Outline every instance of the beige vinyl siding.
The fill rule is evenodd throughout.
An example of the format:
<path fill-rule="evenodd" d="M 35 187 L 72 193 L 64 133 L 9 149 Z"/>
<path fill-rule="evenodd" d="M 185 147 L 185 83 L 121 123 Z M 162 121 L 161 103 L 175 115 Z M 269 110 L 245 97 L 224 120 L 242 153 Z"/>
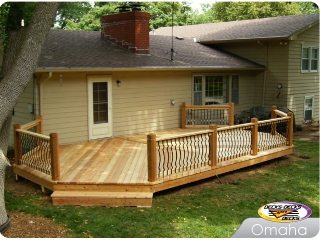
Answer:
<path fill-rule="evenodd" d="M 268 60 L 266 76 L 265 95 L 265 108 L 270 109 L 272 105 L 281 106 L 287 106 L 285 95 L 281 100 L 275 99 L 276 91 L 280 91 L 285 94 L 288 88 L 288 59 L 289 43 L 286 45 L 280 43 L 280 41 L 270 41 L 268 44 Z M 276 87 L 280 83 L 282 84 L 282 88 L 280 90 Z"/>
<path fill-rule="evenodd" d="M 290 60 L 289 65 L 289 72 L 288 76 L 289 82 L 287 98 L 288 106 L 295 114 L 296 119 L 297 123 L 301 124 L 304 119 L 304 96 L 314 96 L 313 117 L 315 120 L 319 120 L 319 68 L 317 72 L 311 72 L 301 73 L 301 52 L 303 46 L 310 46 L 319 47 L 319 24 L 318 24 L 298 35 L 297 39 L 290 42 L 290 46 L 289 57 Z"/>
<path fill-rule="evenodd" d="M 51 78 L 43 84 L 43 92 L 41 98 L 42 102 L 41 107 L 42 105 L 41 113 L 43 116 L 43 122 L 44 134 L 57 133 L 59 134 L 59 143 L 63 144 L 84 141 L 88 141 L 88 132 L 87 87 L 86 74 L 68 73 L 62 73 L 62 81 L 60 81 L 60 74 L 53 74 L 52 78 Z"/>
<path fill-rule="evenodd" d="M 126 72 L 76 73 L 62 73 L 62 80 L 60 83 L 60 74 L 54 74 L 48 81 L 43 84 L 41 111 L 43 119 L 44 134 L 49 134 L 54 132 L 59 134 L 59 140 L 60 144 L 65 144 L 85 141 L 89 141 L 88 132 L 88 104 L 87 81 L 88 76 L 97 75 L 112 75 L 112 82 L 113 136 L 115 137 L 129 134 L 140 133 L 146 133 L 158 130 L 176 128 L 181 127 L 181 105 L 183 101 L 190 105 L 192 97 L 192 77 L 195 72 L 189 71 L 156 71 L 150 72 Z M 222 74 L 231 76 L 233 73 L 239 75 L 240 85 L 240 104 L 235 107 L 235 112 L 240 114 L 243 111 L 248 110 L 259 101 L 261 103 L 261 96 L 263 76 L 263 71 L 242 71 L 238 72 L 223 72 Z M 175 105 L 171 106 L 171 98 L 176 101 Z M 121 85 L 117 86 L 116 80 L 121 80 Z M 215 75 L 220 73 L 216 72 Z"/>
<path fill-rule="evenodd" d="M 263 71 L 256 72 L 252 72 L 250 71 L 248 72 L 240 72 L 238 73 L 239 77 L 239 104 L 235 104 L 235 114 L 239 114 L 241 115 L 243 111 L 247 111 L 254 106 L 261 105 L 262 99 L 262 93 L 263 75 Z M 232 75 L 234 74 L 230 74 L 230 80 Z M 230 98 L 231 100 L 231 96 L 230 94 Z"/>
<path fill-rule="evenodd" d="M 34 103 L 34 99 L 33 92 L 34 92 L 33 85 L 33 79 L 31 79 L 28 84 L 25 90 L 21 96 L 19 100 L 19 101 L 14 108 L 14 115 L 12 119 L 9 141 L 9 146 L 13 146 L 13 141 L 14 143 L 13 136 L 13 125 L 16 124 L 23 124 L 27 123 L 31 121 L 35 118 L 33 113 L 29 113 L 28 108 L 28 104 L 32 104 Z"/>
<path fill-rule="evenodd" d="M 157 130 L 180 127 L 181 121 L 181 102 L 191 103 L 191 72 L 165 73 L 158 72 L 142 73 L 131 73 L 100 73 L 103 74 L 111 74 L 113 81 L 113 126 L 114 136 L 119 136 L 133 133 L 150 132 Z M 44 133 L 48 134 L 55 132 L 59 134 L 59 140 L 60 144 L 64 144 L 84 141 L 88 141 L 88 114 L 87 75 L 96 75 L 98 74 L 82 73 L 76 74 L 66 73 L 62 73 L 62 84 L 60 84 L 60 74 L 53 74 L 52 78 L 45 82 L 43 86 L 42 107 L 41 111 L 43 116 Z M 169 99 L 176 99 L 176 104 L 172 107 Z M 116 80 L 121 80 L 121 86 L 117 87 Z"/>
<path fill-rule="evenodd" d="M 114 136 L 145 132 L 151 132 L 157 130 L 175 128 L 180 127 L 181 123 L 181 106 L 182 102 L 186 102 L 191 105 L 191 72 L 162 72 L 157 72 L 130 73 L 122 74 L 114 74 L 113 101 L 113 124 Z M 121 79 L 121 86 L 119 87 L 115 84 L 116 79 Z M 175 99 L 176 103 L 173 107 L 170 103 L 171 99 Z"/>

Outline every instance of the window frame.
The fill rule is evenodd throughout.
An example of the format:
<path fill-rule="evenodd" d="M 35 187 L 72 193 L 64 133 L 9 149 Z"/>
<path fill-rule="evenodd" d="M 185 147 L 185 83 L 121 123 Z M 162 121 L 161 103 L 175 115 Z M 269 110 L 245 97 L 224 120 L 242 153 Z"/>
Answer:
<path fill-rule="evenodd" d="M 233 90 L 237 91 L 238 98 L 238 102 L 234 104 L 240 105 L 240 75 L 238 74 L 230 74 L 208 73 L 194 73 L 192 76 L 191 82 L 192 86 L 192 105 L 200 105 L 199 102 L 199 96 L 194 96 L 197 94 L 201 94 L 201 105 L 205 105 L 206 103 L 206 91 L 207 93 L 206 84 L 206 77 L 223 77 L 223 86 L 224 88 L 222 89 L 223 95 L 223 103 L 218 103 L 221 104 L 225 104 L 230 102 L 233 98 Z M 232 83 L 234 76 L 237 76 L 237 82 L 238 88 L 236 89 L 232 89 Z M 199 80 L 199 77 L 201 77 L 201 90 L 197 88 L 195 83 L 195 79 Z"/>
<path fill-rule="evenodd" d="M 319 72 L 319 47 L 311 46 L 302 46 L 301 51 L 301 73 L 310 73 Z M 317 65 L 317 69 L 316 70 L 312 70 L 312 61 L 316 61 L 317 62 L 316 67 Z M 308 61 L 308 69 L 303 69 L 303 61 L 307 61 L 306 60 Z M 316 58 L 312 58 L 312 54 L 315 49 L 317 50 L 317 56 Z M 308 56 L 306 57 L 303 56 L 304 50 L 305 49 L 307 49 Z"/>
<path fill-rule="evenodd" d="M 314 96 L 312 95 L 308 95 L 310 96 L 305 96 L 304 99 L 304 105 L 303 118 L 305 122 L 307 121 L 311 121 L 313 117 L 314 111 Z M 311 111 L 311 119 L 306 119 L 306 111 Z M 310 100 L 311 100 L 311 105 L 309 106 L 307 106 L 307 101 Z"/>

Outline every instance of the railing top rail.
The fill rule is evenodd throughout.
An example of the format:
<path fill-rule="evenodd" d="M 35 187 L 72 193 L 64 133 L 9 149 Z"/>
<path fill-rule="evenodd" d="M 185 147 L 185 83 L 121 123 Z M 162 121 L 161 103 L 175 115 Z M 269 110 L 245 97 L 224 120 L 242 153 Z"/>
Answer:
<path fill-rule="evenodd" d="M 21 129 L 17 129 L 16 131 L 22 133 L 33 136 L 39 138 L 46 140 L 50 140 L 50 137 L 46 135 L 36 133 Z"/>
<path fill-rule="evenodd" d="M 189 109 L 229 109 L 230 107 L 230 105 L 202 105 L 200 106 L 187 106 L 184 108 Z"/>
<path fill-rule="evenodd" d="M 203 131 L 199 131 L 190 133 L 178 134 L 173 136 L 169 136 L 156 138 L 156 141 L 162 141 L 171 139 L 175 139 L 185 137 L 194 136 L 203 134 L 210 133 L 213 131 L 211 130 L 201 130 Z"/>
<path fill-rule="evenodd" d="M 279 110 L 274 110 L 274 112 L 278 115 L 282 117 L 287 117 L 287 113 L 285 113 Z"/>
<path fill-rule="evenodd" d="M 219 131 L 228 130 L 233 129 L 247 127 L 252 126 L 255 124 L 253 123 L 247 123 L 243 124 L 237 125 L 232 126 L 220 127 L 216 130 Z"/>
<path fill-rule="evenodd" d="M 277 121 L 281 120 L 290 119 L 290 117 L 283 117 L 279 118 L 276 118 L 267 120 L 259 121 L 258 120 L 258 124 L 267 123 L 277 122 Z"/>
<path fill-rule="evenodd" d="M 36 120 L 35 120 L 31 122 L 21 125 L 21 129 L 24 130 L 25 130 L 29 129 L 38 125 L 41 121 L 42 120 L 38 119 Z"/>

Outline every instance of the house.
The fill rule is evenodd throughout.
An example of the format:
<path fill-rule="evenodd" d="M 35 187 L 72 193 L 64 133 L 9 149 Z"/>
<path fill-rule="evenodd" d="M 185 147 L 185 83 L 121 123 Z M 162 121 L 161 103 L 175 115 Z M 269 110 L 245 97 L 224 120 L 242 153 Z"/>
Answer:
<path fill-rule="evenodd" d="M 175 27 L 173 36 L 168 33 L 173 28 L 162 28 L 149 33 L 149 14 L 141 11 L 130 11 L 101 17 L 102 32 L 53 30 L 49 34 L 32 80 L 14 110 L 13 121 L 23 126 L 15 125 L 14 133 L 16 160 L 14 167 L 15 174 L 37 183 L 55 192 L 51 195 L 54 204 L 151 206 L 152 193 L 283 156 L 293 152 L 292 135 L 292 115 L 276 110 L 272 105 L 285 105 L 295 113 L 296 121 L 307 120 L 318 115 L 319 15 L 291 16 L 234 22 Z M 264 106 L 271 115 L 272 119 L 260 122 L 255 119 L 243 125 L 218 128 L 214 124 L 201 131 L 181 132 L 187 115 L 186 110 L 222 109 L 230 102 L 234 102 L 234 110 L 227 110 L 239 114 L 255 106 Z M 278 131 L 279 124 L 285 124 L 284 134 Z M 37 133 L 26 131 L 35 126 Z M 210 125 L 208 116 L 202 125 Z M 144 134 L 161 131 L 160 135 Z M 42 118 L 30 123 L 39 114 Z M 203 112 L 201 118 L 208 113 Z"/>
<path fill-rule="evenodd" d="M 312 14 L 310 15 L 303 15 L 276 17 L 260 19 L 237 21 L 174 27 L 174 34 L 183 37 L 194 37 L 203 44 L 216 47 L 217 48 L 247 59 L 266 67 L 263 73 L 263 77 L 252 79 L 257 85 L 254 91 L 259 93 L 255 103 L 259 105 L 268 107 L 274 105 L 286 106 L 295 113 L 297 122 L 302 123 L 313 119 L 319 121 L 319 14 Z M 238 100 L 236 109 L 242 110 L 242 106 L 247 103 L 246 98 L 250 96 L 250 90 L 245 94 L 240 94 Z M 171 36 L 171 28 L 167 27 L 163 27 L 154 31 L 153 34 Z M 239 87 L 243 88 L 241 78 Z"/>
<path fill-rule="evenodd" d="M 65 144 L 90 140 L 103 137 L 113 137 L 142 132 L 180 127 L 180 109 L 182 101 L 192 105 L 235 102 L 235 114 L 240 114 L 255 106 L 264 106 L 269 110 L 272 105 L 286 106 L 293 111 L 297 122 L 313 119 L 318 120 L 319 110 L 319 14 L 290 16 L 186 26 L 173 26 L 173 37 L 171 27 L 160 28 L 149 34 L 148 20 L 149 14 L 137 11 L 104 16 L 111 21 L 123 21 L 122 16 L 136 19 L 135 25 L 126 26 L 126 31 L 103 27 L 108 23 L 102 22 L 102 32 L 51 30 L 39 60 L 37 69 L 32 80 L 14 110 L 13 123 L 26 123 L 37 114 L 42 114 L 44 122 L 44 133 L 59 132 L 60 144 Z M 93 99 L 91 85 L 92 79 L 108 83 L 108 100 L 108 109 L 94 111 L 91 106 Z M 108 118 L 108 123 L 104 128 L 94 129 L 95 121 L 101 122 Z M 171 99 L 175 99 L 175 105 L 171 104 Z M 100 116 L 95 120 L 93 113 Z M 135 49 L 135 54 L 129 49 Z"/>

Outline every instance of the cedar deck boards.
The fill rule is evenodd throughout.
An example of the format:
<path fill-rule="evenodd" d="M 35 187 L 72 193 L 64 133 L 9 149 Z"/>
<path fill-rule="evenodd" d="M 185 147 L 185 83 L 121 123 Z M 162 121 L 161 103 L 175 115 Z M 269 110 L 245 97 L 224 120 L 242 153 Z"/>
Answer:
<path fill-rule="evenodd" d="M 152 206 L 152 193 L 196 181 L 258 163 L 289 154 L 293 152 L 293 147 L 281 147 L 274 149 L 261 152 L 256 156 L 244 156 L 237 159 L 219 163 L 215 168 L 205 167 L 161 178 L 156 182 L 152 183 L 148 182 L 147 163 L 147 134 L 137 134 L 123 137 L 105 139 L 81 143 L 60 146 L 60 166 L 61 176 L 59 181 L 52 181 L 50 176 L 32 169 L 24 165 L 15 165 L 14 170 L 16 174 L 25 178 L 53 191 L 52 198 L 54 204 L 94 205 L 115 206 Z M 193 129 L 173 129 L 171 130 L 161 131 L 156 133 L 157 137 L 163 137 L 196 131 Z M 124 194 L 121 198 L 119 193 Z M 117 198 L 115 192 L 119 195 Z"/>

